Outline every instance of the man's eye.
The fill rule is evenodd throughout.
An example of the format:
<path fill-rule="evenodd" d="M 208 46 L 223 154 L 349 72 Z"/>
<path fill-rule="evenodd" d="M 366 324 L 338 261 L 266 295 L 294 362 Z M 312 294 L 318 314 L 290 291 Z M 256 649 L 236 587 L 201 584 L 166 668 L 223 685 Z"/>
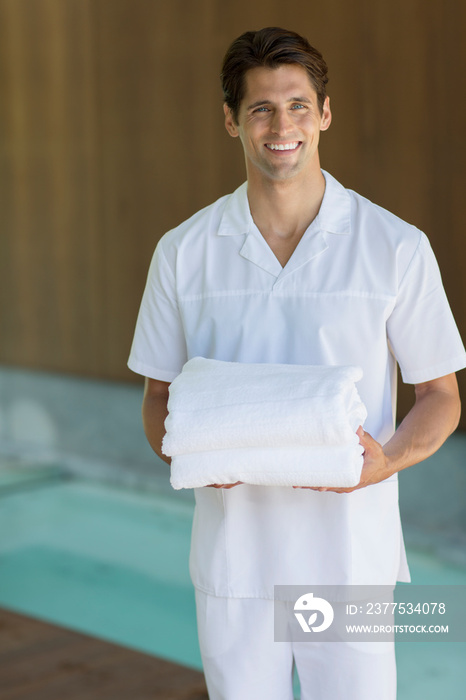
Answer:
<path fill-rule="evenodd" d="M 296 104 L 292 106 L 292 109 L 303 109 L 306 107 L 302 104 Z"/>
<path fill-rule="evenodd" d="M 263 106 L 255 109 L 254 112 L 265 112 L 269 111 L 267 107 Z"/>

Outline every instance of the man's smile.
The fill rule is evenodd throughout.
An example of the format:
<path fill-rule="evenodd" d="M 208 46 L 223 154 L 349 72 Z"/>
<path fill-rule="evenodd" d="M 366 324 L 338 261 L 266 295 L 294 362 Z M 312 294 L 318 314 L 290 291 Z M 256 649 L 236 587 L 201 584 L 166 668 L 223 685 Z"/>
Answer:
<path fill-rule="evenodd" d="M 302 142 L 298 141 L 292 141 L 294 142 L 282 143 L 266 143 L 265 145 L 269 150 L 276 151 L 295 151 L 300 146 Z"/>

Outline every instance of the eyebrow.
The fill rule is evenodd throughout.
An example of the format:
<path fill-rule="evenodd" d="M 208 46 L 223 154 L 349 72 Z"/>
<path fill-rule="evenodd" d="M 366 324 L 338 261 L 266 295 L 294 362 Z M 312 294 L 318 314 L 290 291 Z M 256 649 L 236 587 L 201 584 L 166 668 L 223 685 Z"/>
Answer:
<path fill-rule="evenodd" d="M 260 100 L 252 104 L 247 107 L 247 111 L 258 107 L 267 105 L 272 104 L 272 100 Z M 311 104 L 311 100 L 305 97 L 292 97 L 287 100 L 287 102 L 298 102 L 302 103 Z"/>

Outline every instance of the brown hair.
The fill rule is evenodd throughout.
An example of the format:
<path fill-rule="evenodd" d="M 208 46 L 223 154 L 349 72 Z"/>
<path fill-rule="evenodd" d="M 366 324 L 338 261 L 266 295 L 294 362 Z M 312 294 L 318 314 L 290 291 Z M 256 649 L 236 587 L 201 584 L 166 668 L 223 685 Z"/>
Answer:
<path fill-rule="evenodd" d="M 327 66 L 320 52 L 310 45 L 306 39 L 295 32 L 276 27 L 269 27 L 256 31 L 249 31 L 244 33 L 233 42 L 226 54 L 222 66 L 221 79 L 225 102 L 231 110 L 234 118 L 237 123 L 240 105 L 244 95 L 245 85 L 245 75 L 248 70 L 258 67 L 275 68 L 282 64 L 298 64 L 306 70 L 317 95 L 318 104 L 321 114 L 326 96 L 327 72 Z"/>

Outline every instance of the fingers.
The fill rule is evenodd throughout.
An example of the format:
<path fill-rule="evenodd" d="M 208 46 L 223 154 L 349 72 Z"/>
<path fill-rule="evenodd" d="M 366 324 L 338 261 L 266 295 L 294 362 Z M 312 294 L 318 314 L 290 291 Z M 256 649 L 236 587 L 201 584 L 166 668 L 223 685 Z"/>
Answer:
<path fill-rule="evenodd" d="M 326 487 L 320 487 L 298 486 L 294 486 L 291 488 L 298 489 L 305 489 L 320 492 L 344 493 L 350 493 L 359 487 L 344 488 Z"/>
<path fill-rule="evenodd" d="M 365 452 L 368 452 L 378 444 L 374 439 L 368 432 L 363 430 L 362 426 L 360 426 L 356 432 L 359 438 L 359 442 L 363 447 Z"/>
<path fill-rule="evenodd" d="M 369 445 L 371 440 L 372 440 L 371 435 L 362 428 L 360 425 L 356 433 L 358 435 L 360 444 L 365 448 Z"/>
<path fill-rule="evenodd" d="M 326 488 L 322 487 L 302 486 L 292 486 L 292 488 L 297 489 L 304 489 L 318 491 L 323 491 L 327 490 Z"/>

